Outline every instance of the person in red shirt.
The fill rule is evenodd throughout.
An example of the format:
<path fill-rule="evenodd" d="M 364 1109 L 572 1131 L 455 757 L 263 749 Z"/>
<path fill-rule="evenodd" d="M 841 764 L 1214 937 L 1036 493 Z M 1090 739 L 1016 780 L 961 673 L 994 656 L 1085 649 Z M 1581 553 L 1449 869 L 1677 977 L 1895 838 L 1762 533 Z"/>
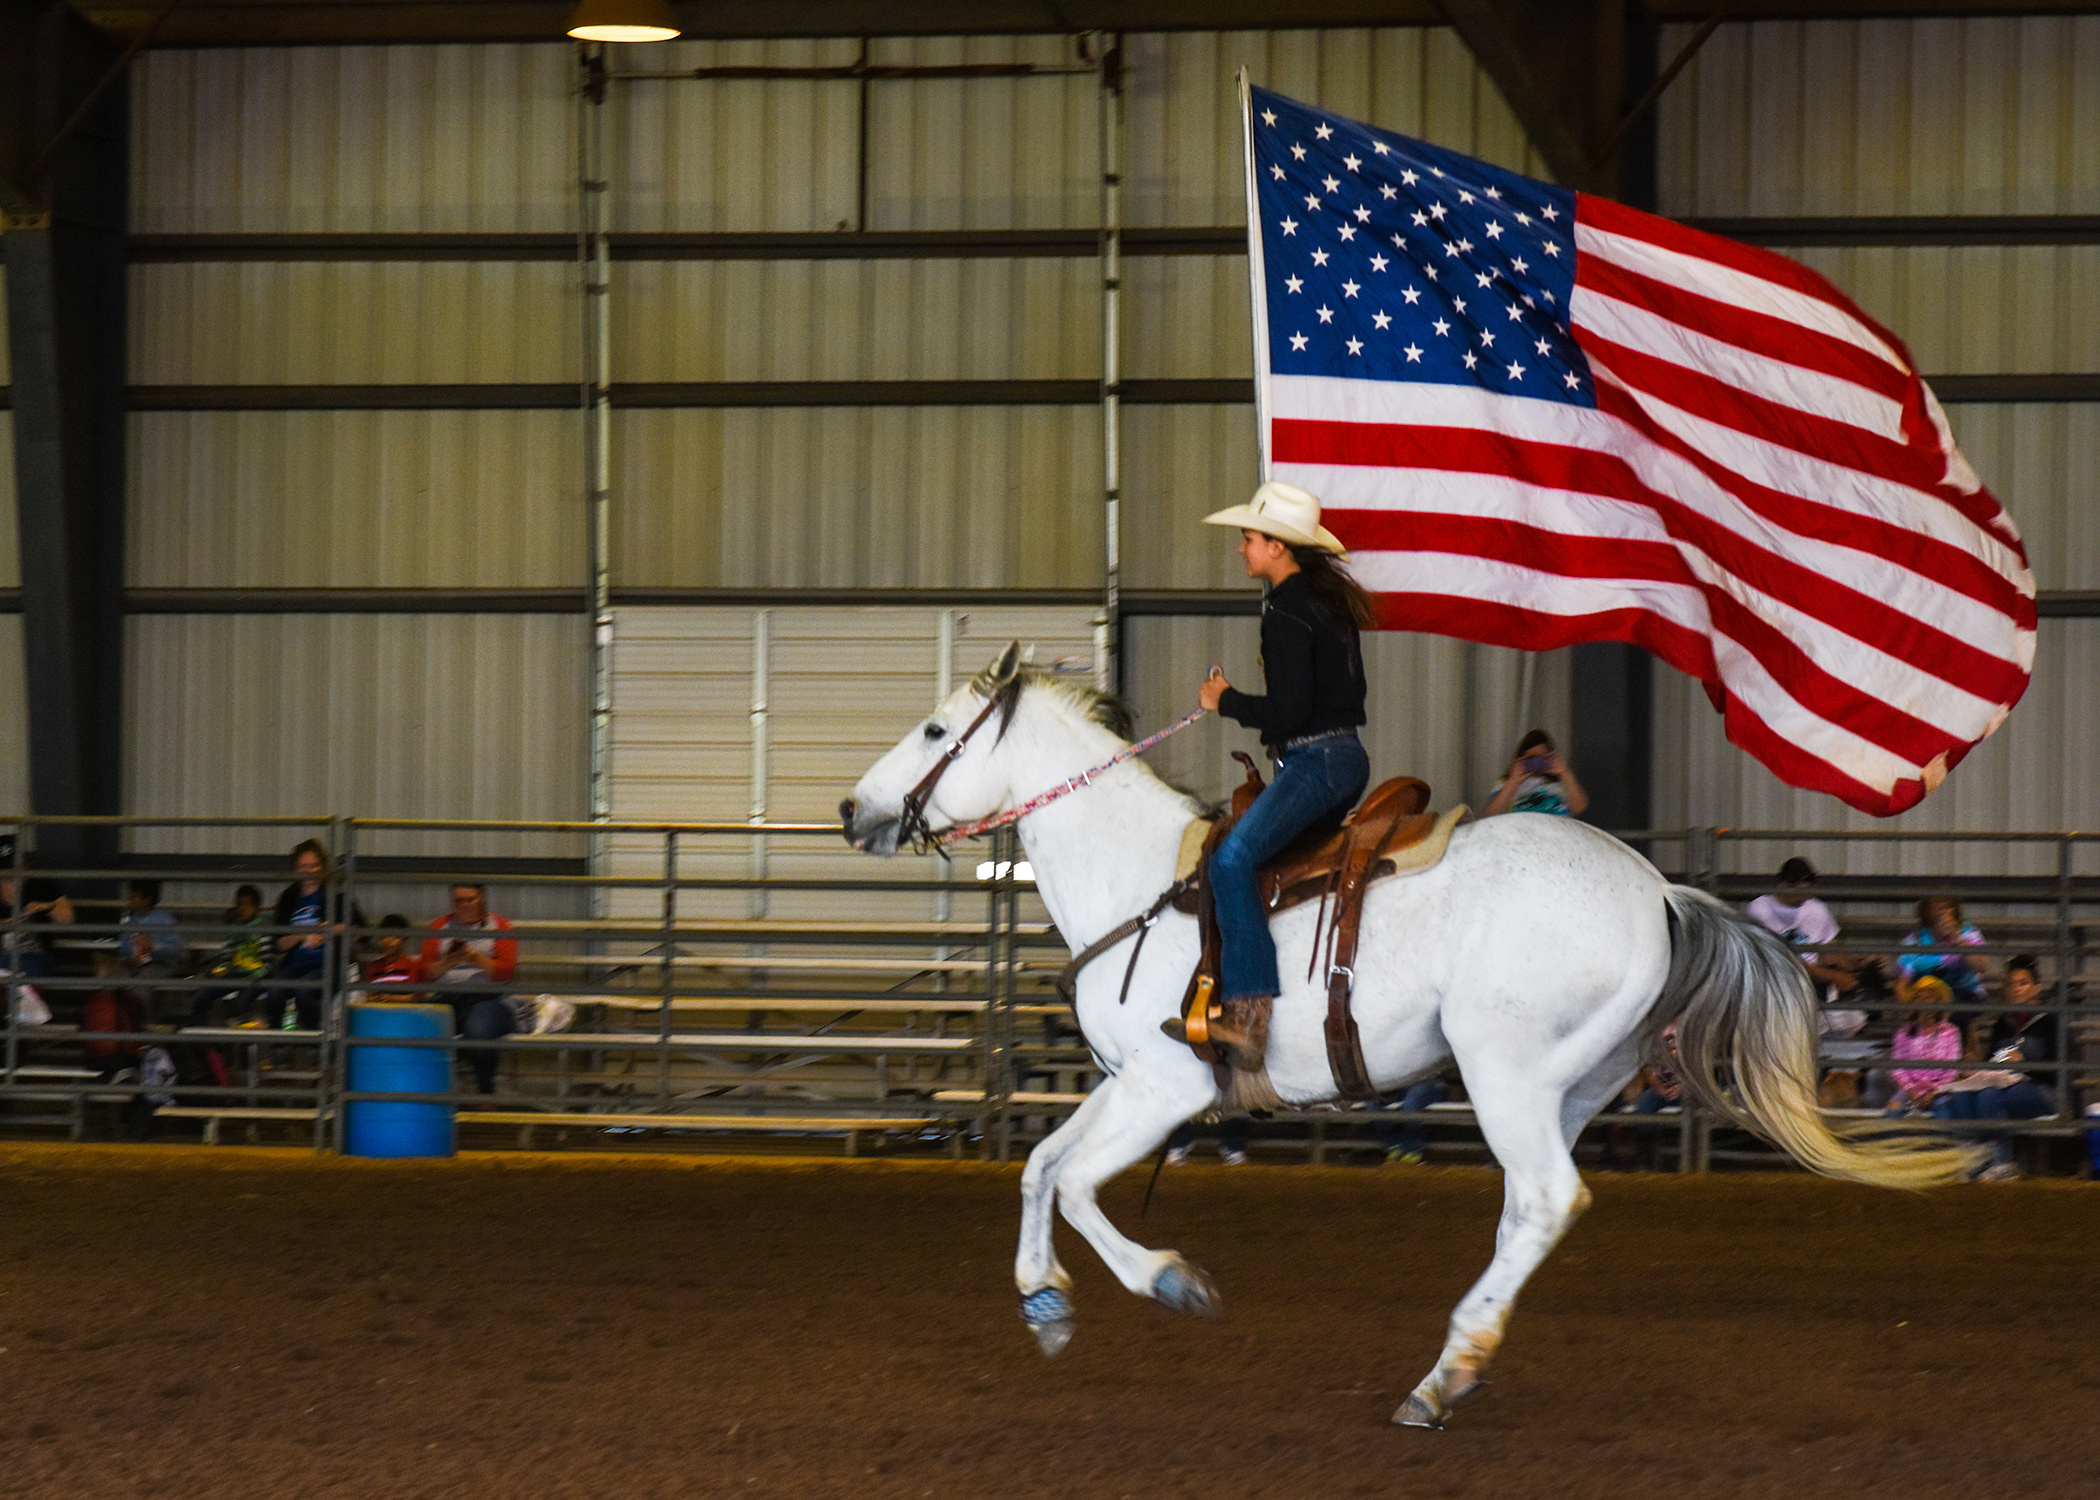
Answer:
<path fill-rule="evenodd" d="M 402 984 L 427 982 L 428 973 L 420 954 L 407 951 L 409 924 L 405 917 L 397 913 L 390 913 L 381 918 L 382 935 L 377 939 L 378 953 L 363 969 L 363 981 L 368 984 Z M 413 1001 L 420 997 L 406 994 L 386 994 L 377 998 L 396 1002 Z"/>
<path fill-rule="evenodd" d="M 516 976 L 517 940 L 501 936 L 513 924 L 487 909 L 485 885 L 461 882 L 450 887 L 451 911 L 432 922 L 420 956 L 425 980 L 440 986 L 488 986 L 506 984 Z M 455 1011 L 457 1033 L 474 1040 L 493 1040 L 517 1031 L 516 1017 L 507 995 L 492 995 L 483 990 L 444 994 Z M 493 1094 L 499 1054 L 489 1049 L 467 1049 L 463 1054 L 474 1071 L 478 1092 Z"/>

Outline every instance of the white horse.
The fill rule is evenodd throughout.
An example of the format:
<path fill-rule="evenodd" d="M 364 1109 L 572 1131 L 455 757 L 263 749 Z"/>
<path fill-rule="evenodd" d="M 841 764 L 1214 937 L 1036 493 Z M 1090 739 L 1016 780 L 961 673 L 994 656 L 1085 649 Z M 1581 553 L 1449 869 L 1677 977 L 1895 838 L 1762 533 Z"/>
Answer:
<path fill-rule="evenodd" d="M 1960 1178 L 1971 1157 L 1942 1138 L 1839 1139 L 1816 1113 L 1816 996 L 1800 962 L 1768 931 L 1692 888 L 1668 885 L 1653 866 L 1609 835 L 1570 819 L 1519 813 L 1459 826 L 1438 865 L 1372 885 L 1363 917 L 1354 1005 L 1373 1082 L 1389 1093 L 1456 1063 L 1483 1134 L 1505 1174 L 1505 1202 L 1492 1263 L 1455 1308 L 1440 1359 L 1393 1416 L 1397 1423 L 1432 1427 L 1479 1386 L 1523 1284 L 1590 1201 L 1569 1153 L 1580 1130 L 1636 1073 L 1674 1017 L 1681 1072 L 1695 1099 L 1766 1136 L 1816 1172 L 1909 1189 Z M 1100 956 L 1078 978 L 1076 1018 L 1107 1079 L 1028 1158 L 1016 1270 L 1023 1317 L 1051 1356 L 1071 1337 L 1070 1281 L 1052 1246 L 1051 1198 L 1129 1290 L 1180 1310 L 1216 1316 L 1219 1301 L 1208 1276 L 1172 1251 L 1147 1249 L 1120 1234 L 1097 1205 L 1097 1189 L 1220 1098 L 1213 1069 L 1158 1029 L 1177 1008 L 1199 948 L 1195 921 L 1168 911 L 1153 929 L 1119 1004 L 1134 936 Z M 954 827 L 1012 807 L 1107 759 L 1129 736 L 1128 715 L 1113 698 L 1016 666 L 1012 648 L 884 754 L 840 807 L 853 846 L 887 856 L 912 832 Z M 1029 814 L 1018 825 L 1040 896 L 1075 954 L 1149 906 L 1172 883 L 1182 832 L 1201 807 L 1132 760 Z M 1338 1098 L 1324 1041 L 1325 975 L 1306 981 L 1316 913 L 1309 905 L 1280 914 L 1272 924 L 1285 985 L 1275 1004 L 1265 1059 L 1282 1100 L 1300 1107 Z"/>

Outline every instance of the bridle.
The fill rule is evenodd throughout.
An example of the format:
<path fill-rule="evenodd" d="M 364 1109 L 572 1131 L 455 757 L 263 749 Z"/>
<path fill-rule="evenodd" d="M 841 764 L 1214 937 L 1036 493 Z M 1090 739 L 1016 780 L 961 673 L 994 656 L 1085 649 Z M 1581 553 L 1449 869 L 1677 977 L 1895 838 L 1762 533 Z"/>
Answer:
<path fill-rule="evenodd" d="M 1092 783 L 1093 779 L 1126 760 L 1144 752 L 1204 716 L 1205 710 L 1198 708 L 1155 734 L 1121 749 L 1104 762 L 1074 776 L 1016 806 L 974 822 L 934 831 L 924 811 L 939 781 L 997 705 L 1004 689 L 996 691 L 973 722 L 949 744 L 932 768 L 902 799 L 899 812 L 900 842 L 909 844 L 916 853 L 936 852 L 947 858 L 945 845 L 1006 826 L 1053 801 Z"/>
<path fill-rule="evenodd" d="M 921 855 L 931 850 L 945 855 L 943 835 L 935 832 L 928 823 L 925 809 L 942 777 L 966 749 L 970 740 L 997 708 L 1004 691 L 1003 687 L 993 691 L 983 709 L 961 734 L 954 738 L 926 774 L 902 799 L 899 812 L 900 839 Z"/>

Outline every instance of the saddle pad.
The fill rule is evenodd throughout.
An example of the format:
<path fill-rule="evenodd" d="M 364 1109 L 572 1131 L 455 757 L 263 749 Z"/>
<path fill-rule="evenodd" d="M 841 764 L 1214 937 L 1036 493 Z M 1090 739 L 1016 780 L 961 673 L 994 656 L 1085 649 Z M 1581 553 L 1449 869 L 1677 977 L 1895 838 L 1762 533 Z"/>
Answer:
<path fill-rule="evenodd" d="M 1439 815 L 1433 828 L 1419 842 L 1386 852 L 1381 861 L 1381 865 L 1390 866 L 1393 873 L 1404 874 L 1435 865 L 1443 857 L 1453 832 L 1460 823 L 1471 818 L 1469 806 L 1460 804 Z"/>
<path fill-rule="evenodd" d="M 1213 825 L 1210 820 L 1199 818 L 1191 821 L 1183 831 L 1176 860 L 1174 878 L 1177 882 L 1186 880 L 1195 874 L 1200 862 L 1203 844 Z"/>

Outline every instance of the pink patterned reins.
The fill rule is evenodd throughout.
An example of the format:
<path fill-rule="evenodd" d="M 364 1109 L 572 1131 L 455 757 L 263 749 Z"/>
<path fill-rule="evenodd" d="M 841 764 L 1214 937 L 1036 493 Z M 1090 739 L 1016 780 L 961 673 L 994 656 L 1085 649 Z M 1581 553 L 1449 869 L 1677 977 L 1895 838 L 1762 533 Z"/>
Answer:
<path fill-rule="evenodd" d="M 1148 737 L 1125 747 L 1107 760 L 1086 770 L 1008 810 L 967 824 L 952 827 L 936 835 L 940 844 L 953 843 L 1007 826 L 1056 800 L 1091 783 L 1093 779 L 1122 762 L 1146 751 L 1205 716 L 1206 711 L 1199 707 L 1172 724 Z"/>

